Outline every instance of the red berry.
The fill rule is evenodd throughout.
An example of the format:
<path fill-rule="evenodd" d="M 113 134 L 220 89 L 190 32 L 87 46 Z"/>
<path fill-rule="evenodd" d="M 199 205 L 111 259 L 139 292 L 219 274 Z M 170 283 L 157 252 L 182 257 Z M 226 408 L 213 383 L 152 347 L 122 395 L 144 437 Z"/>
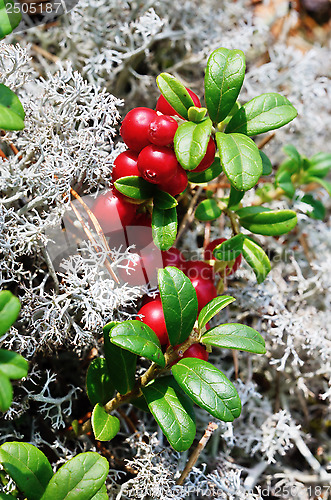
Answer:
<path fill-rule="evenodd" d="M 92 211 L 97 218 L 102 228 L 105 233 L 119 230 L 121 227 L 129 225 L 133 220 L 136 213 L 136 205 L 126 202 L 120 194 L 111 190 L 108 192 L 99 196 L 95 201 Z"/>
<path fill-rule="evenodd" d="M 173 115 L 180 116 L 174 109 L 166 100 L 163 96 L 162 94 L 158 99 L 156 106 L 156 111 L 158 111 L 164 114 L 165 115 Z M 201 103 L 198 97 L 194 92 L 187 88 L 186 88 L 193 101 L 195 106 L 197 107 L 201 107 Z"/>
<path fill-rule="evenodd" d="M 204 346 L 200 344 L 193 344 L 185 351 L 182 357 L 183 358 L 187 358 L 191 357 L 199 359 L 206 361 L 208 361 L 209 354 L 206 350 Z"/>
<path fill-rule="evenodd" d="M 164 251 L 162 251 L 162 255 L 163 263 L 164 267 L 171 266 L 176 267 L 179 269 L 183 270 L 184 267 L 186 263 L 186 261 L 183 255 L 177 248 L 173 247 L 168 250 Z"/>
<path fill-rule="evenodd" d="M 154 297 L 147 295 L 147 294 L 142 297 L 141 306 L 142 307 L 147 304 L 155 300 L 156 299 L 160 299 L 160 294 L 158 293 L 157 292 L 154 296 Z"/>
<path fill-rule="evenodd" d="M 191 279 L 198 278 L 196 277 L 201 277 L 207 280 L 213 278 L 213 267 L 207 263 L 206 263 L 202 261 L 191 261 L 186 261 L 184 271 L 187 276 Z"/>
<path fill-rule="evenodd" d="M 159 184 L 165 182 L 170 178 L 174 176 L 178 168 L 178 164 L 176 156 L 172 149 L 162 146 L 149 145 L 141 151 L 138 157 L 138 168 L 143 178 L 148 181 L 154 184 Z"/>
<path fill-rule="evenodd" d="M 175 196 L 183 192 L 186 188 L 188 183 L 188 179 L 186 171 L 181 167 L 178 162 L 177 166 L 177 170 L 173 177 L 162 183 L 158 184 L 158 188 L 165 191 L 173 196 Z"/>
<path fill-rule="evenodd" d="M 123 152 L 116 158 L 114 162 L 114 166 L 112 172 L 112 178 L 113 182 L 123 177 L 130 176 L 140 176 L 140 172 L 139 172 L 137 164 L 138 156 L 138 152 L 128 150 Z"/>
<path fill-rule="evenodd" d="M 216 148 L 214 140 L 210 137 L 207 147 L 206 153 L 204 157 L 199 164 L 192 172 L 201 172 L 205 170 L 211 166 L 215 158 Z"/>
<path fill-rule="evenodd" d="M 218 238 L 209 243 L 206 247 L 204 251 L 204 259 L 207 260 L 216 260 L 214 256 L 213 255 L 213 251 L 215 248 L 226 240 L 225 238 Z M 227 276 L 228 276 L 234 273 L 240 267 L 242 259 L 242 254 L 240 254 L 235 260 L 233 265 L 232 268 L 226 267 L 226 272 Z"/>
<path fill-rule="evenodd" d="M 215 287 L 212 281 L 204 279 L 200 277 L 190 279 L 195 290 L 197 295 L 198 303 L 198 314 L 204 306 L 218 295 Z"/>
<path fill-rule="evenodd" d="M 166 345 L 169 341 L 164 316 L 161 299 L 156 299 L 146 304 L 139 310 L 138 315 L 143 315 L 143 318 L 136 317 L 147 325 L 154 331 L 157 336 L 159 340 L 161 345 Z"/>
<path fill-rule="evenodd" d="M 166 115 L 159 115 L 150 123 L 149 130 L 149 138 L 150 142 L 158 146 L 166 146 L 172 144 L 174 136 L 178 127 L 176 120 Z"/>
<path fill-rule="evenodd" d="M 137 107 L 128 112 L 123 121 L 120 129 L 120 133 L 126 145 L 131 149 L 139 152 L 145 147 L 150 144 L 149 135 L 149 127 L 151 122 L 156 118 L 157 114 L 154 110 L 144 107 Z"/>

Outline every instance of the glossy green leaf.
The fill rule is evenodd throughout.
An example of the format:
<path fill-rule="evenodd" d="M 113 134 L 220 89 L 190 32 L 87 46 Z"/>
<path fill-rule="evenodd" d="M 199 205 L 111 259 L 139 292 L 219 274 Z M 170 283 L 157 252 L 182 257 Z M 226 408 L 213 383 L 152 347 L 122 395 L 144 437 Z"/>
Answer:
<path fill-rule="evenodd" d="M 194 102 L 184 85 L 178 80 L 174 77 L 168 73 L 163 72 L 159 75 L 156 80 L 158 86 L 160 91 L 169 104 L 174 108 L 177 113 L 185 119 L 188 119 L 188 109 L 194 106 Z"/>
<path fill-rule="evenodd" d="M 0 336 L 7 332 L 7 331 L 13 325 L 17 318 L 21 307 L 19 299 L 13 295 L 10 291 L 4 290 L 0 292 Z"/>
<path fill-rule="evenodd" d="M 272 172 L 272 164 L 270 160 L 266 154 L 263 151 L 259 150 L 259 152 L 262 162 L 262 174 L 263 176 L 267 176 L 271 174 Z"/>
<path fill-rule="evenodd" d="M 308 215 L 313 219 L 322 220 L 325 218 L 326 214 L 326 209 L 322 202 L 319 200 L 315 199 L 312 195 L 308 194 L 307 194 L 302 197 L 300 201 L 304 203 L 309 206 L 313 210 L 307 210 L 306 213 Z"/>
<path fill-rule="evenodd" d="M 245 195 L 245 191 L 240 191 L 236 190 L 233 186 L 231 186 L 229 199 L 228 204 L 228 208 L 234 207 L 238 205 L 244 196 Z"/>
<path fill-rule="evenodd" d="M 152 230 L 153 240 L 156 246 L 162 251 L 167 250 L 172 246 L 176 238 L 177 232 L 177 213 L 176 208 L 173 208 L 165 210 L 160 209 L 154 205 L 152 216 Z"/>
<path fill-rule="evenodd" d="M 201 107 L 201 108 L 194 106 L 193 106 L 189 108 L 188 113 L 188 120 L 193 122 L 198 123 L 202 121 L 205 117 L 207 110 L 207 108 Z"/>
<path fill-rule="evenodd" d="M 153 197 L 155 189 L 154 185 L 148 182 L 141 177 L 137 176 L 128 176 L 118 179 L 114 184 L 115 188 L 121 193 L 127 197 L 139 200 L 145 200 Z"/>
<path fill-rule="evenodd" d="M 0 83 L 0 128 L 7 130 L 22 130 L 24 127 L 24 119 L 25 115 L 23 107 L 20 101 L 14 92 L 4 85 Z M 1 9 L 0 11 L 0 17 L 1 15 Z M 1 31 L 1 24 L 0 29 Z"/>
<path fill-rule="evenodd" d="M 158 206 L 156 207 L 161 210 L 165 210 L 173 208 L 177 206 L 178 204 L 176 199 L 168 193 L 164 191 L 157 189 L 154 194 L 153 200 L 154 206 Z"/>
<path fill-rule="evenodd" d="M 187 339 L 192 330 L 197 317 L 198 307 L 198 303 L 195 290 L 189 278 L 181 271 L 175 267 L 167 267 L 158 271 L 158 280 L 161 298 L 167 330 L 171 346 L 179 345 Z"/>
<path fill-rule="evenodd" d="M 53 475 L 52 467 L 44 454 L 37 448 L 29 443 L 19 442 L 7 442 L 0 447 L 0 462 L 4 469 L 13 479 L 18 487 L 24 494 L 28 500 L 37 500 L 41 499 L 46 488 Z"/>
<path fill-rule="evenodd" d="M 103 327 L 104 341 L 104 349 L 106 362 L 108 367 L 108 371 L 112 382 L 117 390 L 122 394 L 125 394 L 132 389 L 135 383 L 135 376 L 137 356 L 136 355 L 113 344 L 110 340 L 111 330 L 119 323 L 111 322 Z"/>
<path fill-rule="evenodd" d="M 331 182 L 325 180 L 318 177 L 310 177 L 307 179 L 307 183 L 315 182 L 319 184 L 326 190 L 330 197 L 331 195 Z"/>
<path fill-rule="evenodd" d="M 213 250 L 213 254 L 216 259 L 227 262 L 228 261 L 234 260 L 242 253 L 242 249 L 244 237 L 242 234 L 239 234 L 225 241 L 219 245 Z"/>
<path fill-rule="evenodd" d="M 315 155 L 308 160 L 309 164 L 307 172 L 310 176 L 315 176 L 320 178 L 324 178 L 328 174 L 331 169 L 331 153 L 326 153 L 320 152 Z"/>
<path fill-rule="evenodd" d="M 20 11 L 16 12 L 16 6 L 12 0 L 0 0 L 0 40 L 13 31 L 19 24 L 21 20 L 22 16 Z"/>
<path fill-rule="evenodd" d="M 209 168 L 202 172 L 187 172 L 189 182 L 191 182 L 197 184 L 202 184 L 207 183 L 216 178 L 222 173 L 222 168 L 219 157 L 215 157 L 215 159 L 213 163 Z"/>
<path fill-rule="evenodd" d="M 143 393 L 148 405 L 149 409 L 173 448 L 179 452 L 185 451 L 192 445 L 196 432 L 195 420 L 192 402 L 182 392 L 171 376 L 158 379 L 153 383 L 142 389 Z"/>
<path fill-rule="evenodd" d="M 241 209 L 236 212 L 240 218 L 240 222 L 242 226 L 253 233 L 271 236 L 278 236 L 289 232 L 297 225 L 297 217 L 295 212 L 291 210 L 282 210 L 274 211 L 268 210 L 264 207 L 249 207 L 256 210 L 254 214 L 252 209 L 249 215 L 248 211 L 244 212 L 245 209 Z"/>
<path fill-rule="evenodd" d="M 94 435 L 96 440 L 103 441 L 109 441 L 113 439 L 119 431 L 120 427 L 120 422 L 118 418 L 114 416 L 108 414 L 102 405 L 96 404 L 93 410 L 91 418 L 91 423 Z"/>
<path fill-rule="evenodd" d="M 104 483 L 109 471 L 109 465 L 108 460 L 95 452 L 88 452 L 79 454 L 64 464 L 54 475 L 49 482 L 44 494 L 40 500 L 90 500 L 100 489 Z"/>
<path fill-rule="evenodd" d="M 109 498 L 106 485 L 104 483 L 103 485 L 98 491 L 90 500 L 108 500 Z"/>
<path fill-rule="evenodd" d="M 234 349 L 241 350 L 258 354 L 263 354 L 266 352 L 264 339 L 260 334 L 251 327 L 240 324 L 233 323 L 229 324 L 223 324 L 207 331 L 201 338 L 201 342 L 205 344 L 222 348 Z"/>
<path fill-rule="evenodd" d="M 177 130 L 174 137 L 174 148 L 176 155 L 178 161 L 185 170 L 194 170 L 200 163 L 205 155 L 210 137 L 212 128 L 212 123 L 210 119 L 206 117 L 201 123 L 186 122 L 180 125 Z"/>
<path fill-rule="evenodd" d="M 179 361 L 172 369 L 173 376 L 182 389 L 195 403 L 215 417 L 223 421 L 231 422 L 240 415 L 241 409 L 241 403 L 237 391 L 233 385 L 222 372 L 208 362 L 194 358 L 187 358 Z"/>
<path fill-rule="evenodd" d="M 10 379 L 20 379 L 27 376 L 28 370 L 28 363 L 22 356 L 15 352 L 6 350 L 0 349 L 0 371 Z"/>
<path fill-rule="evenodd" d="M 271 265 L 268 257 L 262 248 L 255 242 L 249 238 L 245 238 L 243 244 L 243 251 L 242 249 L 243 256 L 246 261 L 253 270 L 256 276 L 258 283 L 262 283 L 271 269 Z"/>
<path fill-rule="evenodd" d="M 214 123 L 218 123 L 224 120 L 234 106 L 242 86 L 245 74 L 245 58 L 244 53 L 240 50 L 231 50 L 224 48 L 219 48 L 212 52 L 207 63 L 205 78 L 205 99 L 209 115 Z"/>
<path fill-rule="evenodd" d="M 223 169 L 231 184 L 239 191 L 246 191 L 252 188 L 257 182 L 262 174 L 262 160 L 258 149 L 255 143 L 247 136 L 240 134 L 226 134 L 218 132 L 216 138 Z"/>
<path fill-rule="evenodd" d="M 199 329 L 203 328 L 209 321 L 225 307 L 237 299 L 230 296 L 218 296 L 208 303 L 200 312 L 198 318 L 198 323 Z"/>
<path fill-rule="evenodd" d="M 295 192 L 295 187 L 292 182 L 292 178 L 291 174 L 287 171 L 283 171 L 276 177 L 275 184 L 278 188 L 279 187 L 284 190 L 285 194 L 289 197 L 291 198 L 294 196 Z"/>
<path fill-rule="evenodd" d="M 113 395 L 115 388 L 110 376 L 110 375 L 106 361 L 104 358 L 95 358 L 91 363 L 88 369 L 86 379 L 87 394 L 90 401 L 92 405 L 96 405 L 97 403 L 106 404 L 110 400 Z"/>
<path fill-rule="evenodd" d="M 0 411 L 4 412 L 8 410 L 12 402 L 13 396 L 13 391 L 9 378 L 1 372 L 0 373 Z"/>
<path fill-rule="evenodd" d="M 131 401 L 129 402 L 137 408 L 145 412 L 149 413 L 150 411 L 146 402 L 145 398 L 142 396 L 141 396 L 138 398 L 129 400 Z"/>
<path fill-rule="evenodd" d="M 153 361 L 163 367 L 165 366 L 165 361 L 159 340 L 155 332 L 148 326 L 141 321 L 137 320 L 129 320 L 115 326 L 111 331 L 111 335 L 110 339 L 112 343 L 124 349 Z"/>
<path fill-rule="evenodd" d="M 195 216 L 198 220 L 203 221 L 209 221 L 217 219 L 220 215 L 221 215 L 222 211 L 219 207 L 215 199 L 211 198 L 212 199 L 207 199 L 202 201 L 197 207 L 195 212 Z"/>
<path fill-rule="evenodd" d="M 254 98 L 242 106 L 230 121 L 226 128 L 226 133 L 242 133 L 251 136 L 277 129 L 285 125 L 294 119 L 297 115 L 297 111 L 287 99 L 279 94 L 275 93 L 266 93 Z"/>

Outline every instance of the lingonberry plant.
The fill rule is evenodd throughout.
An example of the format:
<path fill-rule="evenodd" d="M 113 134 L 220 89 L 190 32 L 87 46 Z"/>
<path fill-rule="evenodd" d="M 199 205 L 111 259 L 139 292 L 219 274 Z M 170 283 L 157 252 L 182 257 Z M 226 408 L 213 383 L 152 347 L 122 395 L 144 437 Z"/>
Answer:
<path fill-rule="evenodd" d="M 237 349 L 260 354 L 265 352 L 264 340 L 260 334 L 248 326 L 239 324 L 223 324 L 207 330 L 207 323 L 226 306 L 235 300 L 232 296 L 215 297 L 201 308 L 194 284 L 184 273 L 174 266 L 159 270 L 158 279 L 161 298 L 157 298 L 144 305 L 139 312 L 139 320 L 130 320 L 119 323 L 113 322 L 104 326 L 104 358 L 95 358 L 88 369 L 86 383 L 88 396 L 94 407 L 91 419 L 80 428 L 77 422 L 73 425 L 77 434 L 89 431 L 92 427 L 96 440 L 109 441 L 118 433 L 120 424 L 119 419 L 111 413 L 123 404 L 130 403 L 142 407 L 151 412 L 173 448 L 178 451 L 183 451 L 191 447 L 196 431 L 193 403 L 197 404 L 218 419 L 229 422 L 240 416 L 241 404 L 237 391 L 231 381 L 218 369 L 208 362 L 208 352 L 212 347 L 219 348 Z M 136 376 L 137 355 L 152 362 L 141 376 Z"/>

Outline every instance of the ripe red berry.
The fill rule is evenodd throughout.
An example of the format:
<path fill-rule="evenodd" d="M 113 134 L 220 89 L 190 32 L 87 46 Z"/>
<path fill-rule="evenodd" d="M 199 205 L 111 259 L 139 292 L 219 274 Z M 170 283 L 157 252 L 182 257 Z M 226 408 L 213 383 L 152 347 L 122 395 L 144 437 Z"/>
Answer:
<path fill-rule="evenodd" d="M 186 261 L 184 271 L 187 276 L 191 279 L 198 278 L 196 277 L 201 277 L 207 280 L 211 280 L 213 277 L 213 267 L 207 263 L 206 263 L 202 261 Z"/>
<path fill-rule="evenodd" d="M 207 260 L 216 260 L 214 256 L 213 255 L 213 251 L 215 248 L 226 240 L 225 238 L 217 238 L 211 242 L 207 245 L 204 251 L 204 259 Z M 240 254 L 235 260 L 234 264 L 233 264 L 232 268 L 226 267 L 226 272 L 227 276 L 228 276 L 234 273 L 240 267 L 242 259 L 242 254 Z"/>
<path fill-rule="evenodd" d="M 114 162 L 114 166 L 112 172 L 112 178 L 113 182 L 123 177 L 130 176 L 140 176 L 140 173 L 138 169 L 137 163 L 138 157 L 138 153 L 134 151 L 128 150 L 123 152 L 116 158 Z"/>
<path fill-rule="evenodd" d="M 154 331 L 157 336 L 159 340 L 161 345 L 166 345 L 169 341 L 164 316 L 161 299 L 156 299 L 151 301 L 146 304 L 139 310 L 138 315 L 143 315 L 141 318 L 137 316 L 137 320 L 138 319 L 143 322 L 147 325 Z"/>
<path fill-rule="evenodd" d="M 112 190 L 99 196 L 95 201 L 92 211 L 97 218 L 102 228 L 105 233 L 112 232 L 119 230 L 121 227 L 129 225 L 133 220 L 136 213 L 136 205 L 129 203 L 118 193 Z"/>
<path fill-rule="evenodd" d="M 196 291 L 198 302 L 198 314 L 204 306 L 213 299 L 216 298 L 217 294 L 216 288 L 211 280 L 208 280 L 201 277 L 193 278 L 192 277 L 191 282 Z"/>
<path fill-rule="evenodd" d="M 178 127 L 176 120 L 169 116 L 165 115 L 159 115 L 150 123 L 149 130 L 149 138 L 150 142 L 158 146 L 166 146 L 172 144 L 174 136 Z"/>
<path fill-rule="evenodd" d="M 166 181 L 162 183 L 158 184 L 158 188 L 165 191 L 173 196 L 175 196 L 183 192 L 186 188 L 188 183 L 188 179 L 186 171 L 181 167 L 179 163 L 177 165 L 177 170 L 173 177 L 170 178 Z"/>
<path fill-rule="evenodd" d="M 148 181 L 154 184 L 159 184 L 165 182 L 170 178 L 174 176 L 178 168 L 178 164 L 176 156 L 172 149 L 162 146 L 148 145 L 140 153 L 138 157 L 138 168 L 143 178 Z"/>
<path fill-rule="evenodd" d="M 199 164 L 192 172 L 201 172 L 205 170 L 211 166 L 215 158 L 216 148 L 214 140 L 210 137 L 207 147 L 206 153 L 204 157 Z"/>
<path fill-rule="evenodd" d="M 209 354 L 204 346 L 200 344 L 193 344 L 185 351 L 182 357 L 183 358 L 187 358 L 191 357 L 199 359 L 206 361 L 208 361 Z"/>
<path fill-rule="evenodd" d="M 164 267 L 171 266 L 176 267 L 181 270 L 183 270 L 185 266 L 186 262 L 186 261 L 183 255 L 177 248 L 173 247 L 172 246 L 169 250 L 163 251 L 162 250 L 162 255 L 163 263 Z"/>
<path fill-rule="evenodd" d="M 150 144 L 149 135 L 149 127 L 151 122 L 157 117 L 157 113 L 153 110 L 145 107 L 137 107 L 128 112 L 123 121 L 120 129 L 120 133 L 126 145 L 131 149 L 139 152 L 145 147 Z"/>
<path fill-rule="evenodd" d="M 158 99 L 156 106 L 156 111 L 158 111 L 164 114 L 165 115 L 173 115 L 180 116 L 174 109 L 166 100 L 163 96 L 162 94 Z M 197 107 L 201 107 L 201 103 L 197 95 L 191 90 L 187 88 L 186 88 L 193 101 L 195 106 Z"/>

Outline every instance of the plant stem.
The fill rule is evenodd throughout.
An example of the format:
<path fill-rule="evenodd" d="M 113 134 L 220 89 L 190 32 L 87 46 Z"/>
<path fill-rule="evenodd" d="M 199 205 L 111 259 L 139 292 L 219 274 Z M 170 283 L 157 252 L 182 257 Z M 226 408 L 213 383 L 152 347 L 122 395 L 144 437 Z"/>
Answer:
<path fill-rule="evenodd" d="M 228 209 L 224 209 L 224 213 L 229 217 L 231 223 L 233 234 L 234 236 L 238 234 L 240 234 L 240 229 L 238 221 L 238 216 L 232 210 Z"/>

